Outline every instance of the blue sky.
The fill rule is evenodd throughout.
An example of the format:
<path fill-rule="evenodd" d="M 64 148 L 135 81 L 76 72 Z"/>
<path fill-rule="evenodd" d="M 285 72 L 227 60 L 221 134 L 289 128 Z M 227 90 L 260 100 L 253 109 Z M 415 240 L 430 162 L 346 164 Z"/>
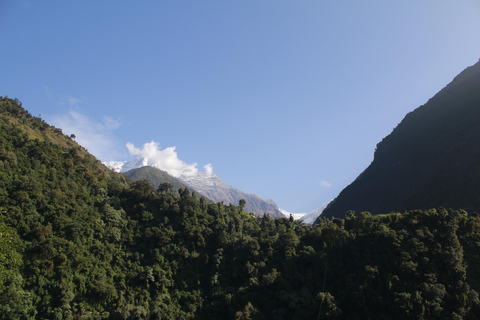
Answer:
<path fill-rule="evenodd" d="M 19 99 L 31 113 L 77 136 L 77 140 L 101 160 L 132 160 L 127 143 L 139 150 L 147 143 L 155 141 L 161 150 L 172 152 L 179 162 L 202 171 L 204 165 L 211 164 L 214 172 L 228 184 L 246 192 L 273 199 L 280 208 L 293 212 L 307 212 L 332 199 L 370 164 L 377 143 L 392 131 L 407 113 L 423 104 L 465 68 L 477 62 L 480 57 L 480 0 L 366 1 L 172 1 L 21 1 L 0 0 L 0 94 Z"/>

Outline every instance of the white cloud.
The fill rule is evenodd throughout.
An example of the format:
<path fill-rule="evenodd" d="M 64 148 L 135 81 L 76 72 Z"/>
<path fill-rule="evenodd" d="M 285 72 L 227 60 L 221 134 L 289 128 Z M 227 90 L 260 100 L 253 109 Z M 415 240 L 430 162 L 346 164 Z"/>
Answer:
<path fill-rule="evenodd" d="M 206 165 L 205 164 L 204 168 L 206 172 L 210 175 L 213 174 L 213 167 L 211 163 L 210 163 Z"/>
<path fill-rule="evenodd" d="M 131 154 L 147 159 L 148 163 L 171 174 L 176 177 L 184 175 L 189 176 L 198 174 L 197 163 L 189 164 L 179 159 L 174 147 L 168 147 L 162 150 L 160 149 L 159 143 L 152 141 L 149 143 L 145 143 L 142 149 L 136 147 L 131 143 L 127 143 L 127 148 Z"/>
<path fill-rule="evenodd" d="M 325 187 L 326 188 L 331 187 L 331 183 L 325 180 L 320 181 L 319 183 L 321 187 Z"/>
<path fill-rule="evenodd" d="M 70 107 L 75 108 L 77 108 L 79 104 L 80 102 L 81 104 L 81 100 L 77 98 L 70 96 L 66 98 L 63 99 L 68 103 Z"/>
<path fill-rule="evenodd" d="M 63 106 L 67 106 L 71 109 L 77 110 L 80 108 L 80 104 L 86 101 L 76 97 L 68 95 L 62 95 L 52 92 L 48 86 L 42 86 L 43 90 L 44 90 L 45 94 L 48 98 L 56 100 L 57 103 Z"/>
<path fill-rule="evenodd" d="M 105 161 L 120 157 L 120 143 L 112 132 L 121 126 L 121 121 L 107 116 L 103 117 L 102 121 L 98 122 L 93 120 L 79 112 L 81 104 L 84 104 L 87 99 L 83 98 L 82 99 L 69 95 L 60 95 L 52 91 L 47 86 L 43 86 L 46 96 L 62 106 L 66 107 L 71 110 L 65 114 L 59 114 L 48 117 L 48 122 L 61 129 L 66 135 L 74 134 L 77 142 L 88 150 L 92 154 L 100 160 Z"/>
<path fill-rule="evenodd" d="M 45 95 L 49 98 L 53 98 L 54 96 L 54 95 L 50 89 L 50 88 L 46 86 L 42 86 L 43 90 L 45 91 Z"/>
<path fill-rule="evenodd" d="M 119 157 L 118 148 L 119 144 L 117 139 L 112 132 L 121 126 L 121 122 L 110 117 L 104 117 L 101 122 L 96 122 L 84 115 L 76 111 L 71 110 L 68 114 L 52 116 L 51 123 L 62 130 L 67 135 L 73 134 L 76 136 L 75 140 L 92 154 L 103 161 L 110 160 Z M 78 105 L 79 100 L 74 98 L 69 98 L 68 103 L 72 106 Z"/>
<path fill-rule="evenodd" d="M 117 129 L 120 128 L 121 124 L 122 124 L 120 120 L 111 118 L 112 117 L 104 116 L 102 120 L 103 120 L 103 126 L 105 130 L 107 130 L 112 131 Z"/>
<path fill-rule="evenodd" d="M 158 142 L 152 141 L 148 143 L 145 143 L 141 149 L 136 147 L 131 143 L 127 143 L 127 147 L 130 153 L 130 154 L 147 159 L 147 164 L 156 167 L 167 172 L 174 177 L 186 176 L 188 177 L 198 174 L 197 163 L 188 164 L 184 161 L 179 159 L 176 150 L 175 152 L 176 147 L 168 147 L 162 150 Z M 211 164 L 207 164 L 204 168 L 209 173 L 213 173 L 213 168 Z"/>

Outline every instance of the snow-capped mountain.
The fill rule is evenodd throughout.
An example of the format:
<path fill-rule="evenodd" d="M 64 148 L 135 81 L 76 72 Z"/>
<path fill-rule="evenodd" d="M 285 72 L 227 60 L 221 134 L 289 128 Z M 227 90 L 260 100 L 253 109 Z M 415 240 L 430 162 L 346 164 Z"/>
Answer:
<path fill-rule="evenodd" d="M 102 163 L 110 169 L 116 172 L 125 172 L 123 171 L 122 170 L 123 166 L 128 162 L 126 161 L 108 161 Z"/>
<path fill-rule="evenodd" d="M 305 223 L 313 224 L 318 217 L 320 216 L 331 201 L 330 201 L 323 204 L 319 207 L 309 213 L 302 218 Z"/>
<path fill-rule="evenodd" d="M 138 168 L 146 166 L 150 166 L 155 167 L 155 165 L 154 164 L 149 162 L 146 158 L 139 157 L 132 161 L 113 161 L 103 162 L 104 165 L 113 170 L 117 172 L 122 173 Z"/>
<path fill-rule="evenodd" d="M 271 216 L 282 217 L 282 214 L 273 200 L 268 199 L 264 199 L 255 194 L 248 194 L 233 187 L 227 185 L 215 174 L 207 172 L 202 172 L 192 176 L 183 176 L 178 179 L 193 189 L 216 202 L 222 201 L 226 204 L 233 204 L 238 205 L 240 199 L 244 199 L 246 202 L 245 210 L 252 213 L 259 215 L 266 213 Z"/>
<path fill-rule="evenodd" d="M 308 214 L 306 213 L 292 213 L 287 211 L 283 209 L 279 209 L 282 214 L 287 218 L 289 218 L 291 214 L 292 216 L 295 220 L 299 220 L 304 216 Z"/>
<path fill-rule="evenodd" d="M 233 187 L 226 185 L 218 176 L 211 172 L 199 172 L 195 174 L 182 175 L 176 178 L 197 192 L 216 202 L 223 202 L 226 204 L 233 204 L 237 205 L 242 198 L 246 201 L 245 211 L 253 213 L 257 215 L 269 214 L 270 216 L 283 217 L 275 202 L 269 199 L 264 199 L 255 194 L 248 194 Z M 150 166 L 155 167 L 155 165 L 145 158 L 140 157 L 132 161 L 122 161 L 124 162 L 115 161 L 103 162 L 107 167 L 117 172 L 123 173 L 128 171 L 146 166 Z"/>
<path fill-rule="evenodd" d="M 291 214 L 292 216 L 295 220 L 301 220 L 305 223 L 309 224 L 313 224 L 317 218 L 321 215 L 323 211 L 328 205 L 331 201 L 328 202 L 323 204 L 319 207 L 312 211 L 308 213 L 291 213 L 285 210 L 281 209 L 279 209 L 285 217 L 289 218 Z"/>

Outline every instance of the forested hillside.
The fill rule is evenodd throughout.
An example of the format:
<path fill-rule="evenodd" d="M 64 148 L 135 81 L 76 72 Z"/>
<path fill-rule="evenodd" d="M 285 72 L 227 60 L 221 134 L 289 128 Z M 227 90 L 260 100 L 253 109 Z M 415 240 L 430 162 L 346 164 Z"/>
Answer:
<path fill-rule="evenodd" d="M 166 172 L 156 168 L 148 166 L 144 166 L 144 167 L 133 169 L 123 173 L 123 175 L 135 181 L 142 180 L 147 180 L 154 188 L 156 191 L 161 185 L 165 188 L 170 188 L 179 196 L 178 190 L 181 189 L 188 188 L 191 192 L 195 192 L 183 183 L 171 176 Z M 196 196 L 200 199 L 201 195 L 197 194 Z"/>
<path fill-rule="evenodd" d="M 257 218 L 243 210 L 245 203 L 227 206 L 195 198 L 188 189 L 180 189 L 178 197 L 172 188 L 162 184 L 156 191 L 146 180 L 131 181 L 109 170 L 59 130 L 32 116 L 14 100 L 0 97 L 0 319 L 476 319 L 480 317 L 480 217 L 461 210 L 434 209 L 374 216 L 364 212 L 355 215 L 351 211 L 345 219 L 321 219 L 316 227 L 307 227 L 292 219 Z"/>
<path fill-rule="evenodd" d="M 323 214 L 327 216 L 343 217 L 349 209 L 357 212 L 366 211 L 377 214 L 415 209 L 425 209 L 442 206 L 447 208 L 462 209 L 480 212 L 480 61 L 461 73 L 448 85 L 422 106 L 407 115 L 391 134 L 382 140 L 377 146 L 374 159 L 370 166 L 327 207 Z"/>

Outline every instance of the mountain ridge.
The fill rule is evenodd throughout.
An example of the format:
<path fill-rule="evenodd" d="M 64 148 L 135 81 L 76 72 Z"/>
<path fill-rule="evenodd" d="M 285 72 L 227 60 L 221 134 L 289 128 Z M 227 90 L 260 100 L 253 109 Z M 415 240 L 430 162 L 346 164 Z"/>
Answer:
<path fill-rule="evenodd" d="M 259 215 L 267 214 L 273 217 L 284 217 L 275 202 L 270 199 L 265 199 L 255 194 L 249 194 L 226 184 L 216 175 L 212 172 L 199 172 L 196 174 L 182 175 L 174 178 L 183 183 L 200 194 L 215 202 L 223 202 L 228 205 L 229 204 L 237 205 L 241 199 L 246 200 L 245 210 L 254 214 Z M 112 161 L 104 162 L 105 165 L 111 169 L 122 173 L 143 167 L 148 166 L 161 170 L 147 159 L 142 157 L 138 157 L 132 161 Z"/>
<path fill-rule="evenodd" d="M 187 188 L 192 192 L 197 192 L 179 180 L 170 175 L 166 172 L 154 167 L 148 166 L 141 166 L 143 167 L 131 169 L 128 171 L 121 173 L 125 176 L 135 181 L 142 180 L 146 180 L 157 190 L 161 184 L 165 183 L 169 183 L 173 188 L 175 194 L 179 195 L 179 190 Z M 197 193 L 197 198 L 204 196 Z"/>
<path fill-rule="evenodd" d="M 478 122 L 480 118 L 480 61 L 460 73 L 448 84 L 424 104 L 406 115 L 390 134 L 377 144 L 372 163 L 348 186 L 344 189 L 324 211 L 325 217 L 343 217 L 348 210 L 359 212 L 366 211 L 377 214 L 414 209 L 424 209 L 432 207 L 443 207 L 476 211 L 480 209 L 480 201 L 476 195 L 480 189 L 480 147 L 479 143 L 480 129 Z"/>

